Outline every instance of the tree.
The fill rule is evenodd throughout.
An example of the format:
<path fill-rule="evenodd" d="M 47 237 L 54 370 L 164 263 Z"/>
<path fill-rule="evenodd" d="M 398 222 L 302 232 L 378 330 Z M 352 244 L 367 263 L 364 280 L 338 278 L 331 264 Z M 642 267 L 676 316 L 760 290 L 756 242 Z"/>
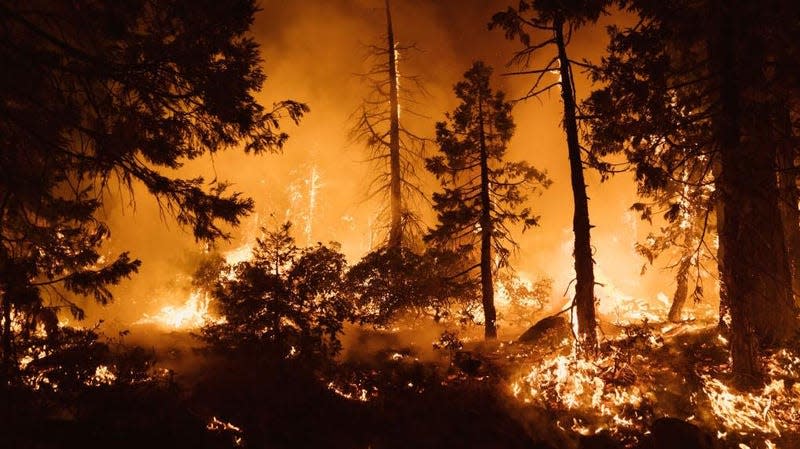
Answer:
<path fill-rule="evenodd" d="M 123 254 L 106 264 L 97 249 L 110 230 L 95 217 L 114 181 L 132 194 L 134 183 L 142 183 L 167 213 L 171 213 L 179 224 L 190 228 L 197 239 L 208 241 L 227 236 L 220 223 L 235 224 L 252 209 L 252 201 L 236 193 L 226 193 L 227 184 L 215 181 L 207 185 L 202 178 L 182 179 L 170 173 L 185 161 L 227 148 L 242 146 L 245 151 L 260 153 L 281 149 L 288 136 L 277 128 L 283 116 L 296 121 L 309 109 L 304 105 L 287 99 L 266 110 L 253 98 L 265 79 L 256 43 L 247 34 L 257 8 L 251 0 L 195 3 L 189 7 L 184 2 L 143 0 L 123 3 L 105 0 L 96 2 L 38 2 L 30 6 L 7 1 L 0 2 L 0 57 L 5 62 L 0 81 L 0 137 L 3 150 L 0 159 L 0 267 L 4 325 L 4 359 L 12 358 L 11 321 L 23 312 L 41 310 L 44 304 L 39 293 L 44 287 L 79 316 L 79 310 L 63 291 L 92 295 L 102 302 L 112 299 L 105 286 L 132 274 L 140 264 Z"/>
<path fill-rule="evenodd" d="M 678 259 L 666 267 L 675 271 L 676 286 L 667 318 L 671 322 L 681 322 L 683 309 L 689 296 L 690 283 L 694 284 L 690 295 L 697 303 L 703 299 L 703 275 L 712 271 L 707 267 L 709 259 L 714 260 L 712 227 L 710 223 L 714 206 L 713 186 L 703 179 L 690 179 L 686 170 L 680 182 L 670 181 L 664 190 L 649 191 L 639 184 L 639 195 L 650 198 L 652 202 L 637 202 L 631 208 L 641 213 L 642 219 L 652 223 L 653 209 L 658 208 L 664 211 L 664 219 L 666 223 L 659 228 L 659 232 L 648 234 L 644 242 L 636 243 L 636 249 L 652 266 L 656 258 L 667 256 Z"/>
<path fill-rule="evenodd" d="M 291 235 L 291 223 L 286 223 L 276 230 L 263 229 L 263 238 L 257 239 L 252 260 L 224 268 L 222 272 L 232 275 L 220 276 L 212 293 L 223 321 L 209 324 L 202 329 L 202 337 L 212 348 L 227 353 L 264 356 L 297 357 L 310 361 L 320 357 L 323 361 L 337 353 L 341 347 L 338 338 L 344 322 L 351 317 L 350 303 L 343 293 L 346 259 L 336 248 L 322 245 L 299 249 Z"/>
<path fill-rule="evenodd" d="M 372 181 L 368 196 L 383 195 L 388 197 L 389 222 L 387 244 L 391 248 L 411 245 L 410 235 L 417 220 L 410 205 L 412 197 L 423 195 L 415 174 L 415 167 L 419 163 L 425 139 L 410 131 L 401 120 L 401 109 L 407 114 L 418 115 L 407 106 L 416 103 L 415 96 L 416 91 L 423 90 L 418 77 L 403 75 L 403 86 L 399 69 L 401 53 L 414 48 L 409 46 L 400 46 L 396 41 L 392 20 L 389 0 L 385 0 L 386 20 L 386 46 L 371 46 L 370 50 L 374 65 L 362 77 L 371 89 L 367 97 L 357 112 L 357 121 L 352 133 L 355 138 L 365 141 L 371 152 L 368 160 L 378 164 L 380 174 Z"/>
<path fill-rule="evenodd" d="M 588 23 L 595 22 L 603 11 L 606 0 L 576 0 L 567 2 L 548 0 L 521 0 L 517 8 L 509 7 L 506 11 L 495 14 L 488 28 L 501 27 L 508 39 L 519 39 L 525 48 L 514 56 L 512 62 L 523 66 L 523 70 L 515 73 L 521 75 L 536 75 L 536 80 L 530 90 L 522 99 L 534 98 L 556 87 L 560 88 L 563 105 L 563 125 L 566 135 L 574 205 L 573 228 L 575 239 L 574 252 L 576 279 L 576 291 L 573 303 L 578 323 L 578 336 L 582 347 L 593 352 L 597 346 L 595 307 L 593 257 L 590 235 L 591 227 L 583 168 L 582 147 L 579 140 L 578 127 L 577 97 L 572 67 L 577 62 L 568 55 L 568 45 L 574 30 Z M 547 48 L 555 48 L 555 53 L 547 63 L 534 69 L 529 68 L 530 60 Z M 547 75 L 557 69 L 560 80 L 541 86 Z M 530 32 L 543 32 L 547 35 L 539 41 L 532 42 Z"/>
<path fill-rule="evenodd" d="M 681 2 L 657 5 L 634 1 L 621 3 L 643 19 L 636 27 L 624 30 L 612 29 L 612 42 L 599 79 L 608 85 L 591 96 L 589 115 L 594 116 L 593 129 L 599 152 L 624 150 L 636 168 L 638 181 L 653 191 L 663 190 L 685 170 L 694 173 L 690 179 L 712 179 L 720 245 L 718 255 L 721 288 L 722 312 L 730 311 L 732 371 L 741 383 L 755 383 L 761 378 L 760 348 L 781 347 L 797 330 L 797 311 L 791 299 L 790 266 L 786 249 L 785 234 L 778 207 L 779 194 L 775 165 L 777 144 L 782 141 L 772 131 L 778 109 L 775 105 L 792 84 L 778 82 L 788 61 L 779 55 L 790 40 L 778 45 L 776 37 L 787 37 L 798 26 L 785 18 L 797 16 L 790 2 L 778 2 L 773 9 L 744 2 Z M 763 69 L 774 62 L 775 70 Z"/>
<path fill-rule="evenodd" d="M 429 248 L 423 253 L 419 254 L 410 249 L 386 247 L 370 252 L 347 272 L 347 290 L 352 296 L 357 319 L 362 323 L 382 326 L 408 318 L 413 323 L 418 322 L 420 317 L 428 317 L 439 322 L 466 315 L 477 300 L 472 282 L 460 279 L 459 273 L 463 273 L 469 262 L 463 258 L 461 253 L 439 248 Z"/>
<path fill-rule="evenodd" d="M 528 199 L 528 192 L 548 186 L 550 182 L 546 175 L 524 162 L 505 162 L 505 152 L 514 130 L 510 103 L 506 102 L 503 92 L 494 92 L 490 86 L 491 69 L 482 62 L 475 62 L 453 89 L 461 102 L 452 114 L 447 114 L 447 121 L 437 123 L 436 141 L 442 154 L 426 160 L 426 166 L 442 184 L 443 192 L 435 193 L 433 199 L 439 222 L 426 237 L 428 241 L 471 250 L 478 246 L 479 262 L 468 269 L 464 274 L 479 268 L 482 304 L 485 320 L 485 335 L 487 339 L 497 338 L 493 275 L 497 269 L 508 266 L 511 249 L 516 246 L 507 225 L 521 223 L 524 230 L 538 224 L 538 217 L 533 215 L 530 209 L 521 207 Z"/>

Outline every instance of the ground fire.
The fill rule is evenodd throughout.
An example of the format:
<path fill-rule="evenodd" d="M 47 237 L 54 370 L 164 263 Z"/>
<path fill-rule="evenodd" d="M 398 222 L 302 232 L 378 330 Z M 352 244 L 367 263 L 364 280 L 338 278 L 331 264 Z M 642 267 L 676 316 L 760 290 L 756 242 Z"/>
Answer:
<path fill-rule="evenodd" d="M 800 5 L 797 1 L 705 0 L 356 0 L 289 2 L 273 0 L 0 1 L 0 443 L 0 449 L 189 448 L 760 449 L 800 449 L 800 40 Z"/>

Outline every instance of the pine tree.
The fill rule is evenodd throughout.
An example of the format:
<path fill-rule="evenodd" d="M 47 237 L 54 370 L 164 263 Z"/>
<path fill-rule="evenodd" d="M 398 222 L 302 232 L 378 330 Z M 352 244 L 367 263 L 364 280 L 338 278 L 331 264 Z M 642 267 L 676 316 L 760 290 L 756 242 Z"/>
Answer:
<path fill-rule="evenodd" d="M 781 53 L 794 46 L 787 37 L 797 32 L 797 24 L 785 18 L 798 16 L 793 2 L 777 2 L 772 9 L 746 2 L 711 2 L 676 2 L 655 5 L 649 2 L 627 2 L 627 6 L 643 19 L 636 28 L 612 31 L 611 54 L 605 59 L 599 78 L 607 86 L 591 96 L 588 114 L 594 116 L 592 126 L 597 152 L 624 151 L 635 168 L 640 185 L 653 192 L 662 191 L 673 182 L 680 182 L 680 174 L 688 170 L 692 179 L 712 179 L 719 245 L 718 257 L 721 282 L 721 319 L 730 318 L 732 370 L 741 383 L 755 383 L 763 376 L 759 356 L 761 348 L 781 346 L 796 333 L 798 318 L 791 296 L 790 264 L 787 250 L 785 230 L 779 211 L 778 176 L 775 171 L 778 145 L 785 140 L 772 131 L 780 111 L 778 100 L 791 97 L 792 83 L 780 70 L 793 63 Z M 763 70 L 775 61 L 776 70 Z"/>
<path fill-rule="evenodd" d="M 464 75 L 464 79 L 455 85 L 454 92 L 461 102 L 454 112 L 447 115 L 447 121 L 437 123 L 436 140 L 442 154 L 428 159 L 426 165 L 442 184 L 443 192 L 435 193 L 433 199 L 439 222 L 430 232 L 426 240 L 476 252 L 479 261 L 467 270 L 466 274 L 479 269 L 481 297 L 485 321 L 485 337 L 492 340 L 497 336 L 493 277 L 498 269 L 508 266 L 511 249 L 516 246 L 508 226 L 519 222 L 525 229 L 538 224 L 538 218 L 526 207 L 521 207 L 528 201 L 528 192 L 540 188 L 546 188 L 550 182 L 545 174 L 523 162 L 506 162 L 505 157 L 508 143 L 513 135 L 514 125 L 511 115 L 512 107 L 502 92 L 493 91 L 490 86 L 491 69 L 482 62 L 476 62 Z"/>
<path fill-rule="evenodd" d="M 257 154 L 281 149 L 288 136 L 278 128 L 283 117 L 296 121 L 309 109 L 303 104 L 288 100 L 264 109 L 254 98 L 265 80 L 257 45 L 247 34 L 257 8 L 252 0 L 236 0 L 192 3 L 146 0 L 127 2 L 106 1 L 74 2 L 45 1 L 28 4 L 0 1 L 0 59 L 5 62 L 0 79 L 0 234 L 0 284 L 4 320 L 3 345 L 6 362 L 14 356 L 10 320 L 52 307 L 66 307 L 81 316 L 69 293 L 90 295 L 104 303 L 112 298 L 106 287 L 133 273 L 140 264 L 124 253 L 106 262 L 97 249 L 111 231 L 96 217 L 110 188 L 118 185 L 132 195 L 136 184 L 143 185 L 167 214 L 171 214 L 180 225 L 191 229 L 197 240 L 209 241 L 228 236 L 221 223 L 236 225 L 252 208 L 252 200 L 228 191 L 225 183 L 175 177 L 174 172 L 185 161 L 234 146 Z M 52 300 L 44 301 L 41 291 L 48 291 Z"/>
<path fill-rule="evenodd" d="M 521 0 L 516 8 L 509 7 L 506 11 L 494 14 L 489 28 L 502 27 L 508 39 L 519 39 L 524 48 L 515 55 L 512 62 L 522 66 L 522 70 L 514 73 L 520 75 L 534 75 L 536 80 L 530 90 L 522 99 L 535 98 L 554 88 L 560 88 L 563 106 L 563 126 L 565 131 L 569 162 L 574 206 L 573 222 L 576 289 L 573 305 L 578 323 L 578 335 L 582 348 L 593 353 L 597 347 L 594 284 L 594 264 L 590 233 L 592 226 L 590 220 L 582 154 L 585 150 L 579 139 L 578 113 L 573 68 L 576 61 L 569 56 L 568 47 L 573 31 L 587 23 L 596 22 L 607 2 L 603 0 L 578 0 L 569 2 L 545 0 Z M 548 49 L 556 50 L 546 63 L 531 69 L 529 65 L 532 59 Z M 548 74 L 556 70 L 560 79 L 543 85 Z M 531 41 L 531 33 L 544 32 L 546 37 L 538 41 Z"/>
<path fill-rule="evenodd" d="M 220 313 L 226 320 L 209 324 L 202 329 L 203 338 L 214 348 L 224 353 L 272 358 L 297 357 L 312 361 L 316 358 L 323 360 L 336 354 L 341 347 L 338 338 L 344 322 L 351 317 L 350 303 L 344 294 L 345 258 L 335 245 L 325 246 L 321 244 L 305 248 L 298 248 L 291 233 L 291 223 L 286 223 L 274 230 L 264 229 L 253 250 L 253 260 L 222 268 L 212 292 Z"/>

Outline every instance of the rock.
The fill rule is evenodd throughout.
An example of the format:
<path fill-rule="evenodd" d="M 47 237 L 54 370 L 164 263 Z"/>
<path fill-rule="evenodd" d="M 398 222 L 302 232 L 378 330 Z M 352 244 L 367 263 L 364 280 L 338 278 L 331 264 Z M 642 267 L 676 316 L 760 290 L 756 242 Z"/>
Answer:
<path fill-rule="evenodd" d="M 665 417 L 657 419 L 651 426 L 651 434 L 649 437 L 649 445 L 643 446 L 652 449 L 671 449 L 675 448 L 688 449 L 714 449 L 714 437 L 693 424 L 676 418 Z"/>
<path fill-rule="evenodd" d="M 546 337 L 549 339 L 551 338 L 559 342 L 564 339 L 570 337 L 572 332 L 568 320 L 562 315 L 557 315 L 542 319 L 527 330 L 517 340 L 522 343 L 536 343 L 542 340 Z"/>

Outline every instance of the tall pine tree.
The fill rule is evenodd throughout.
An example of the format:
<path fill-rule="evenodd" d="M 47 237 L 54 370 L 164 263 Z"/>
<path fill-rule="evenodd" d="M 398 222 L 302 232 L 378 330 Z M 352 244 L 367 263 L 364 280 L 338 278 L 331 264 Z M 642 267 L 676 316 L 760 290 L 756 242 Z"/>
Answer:
<path fill-rule="evenodd" d="M 518 39 L 524 48 L 515 55 L 512 61 L 522 67 L 517 75 L 532 75 L 536 78 L 529 91 L 522 99 L 535 98 L 554 88 L 560 89 L 563 107 L 563 124 L 566 140 L 574 205 L 573 222 L 576 283 L 573 305 L 578 324 L 578 337 L 582 348 L 590 352 L 597 349 L 597 323 L 595 311 L 594 279 L 594 263 L 591 242 L 591 227 L 583 155 L 584 149 L 579 140 L 578 96 L 575 87 L 573 66 L 576 62 L 570 55 L 568 46 L 573 33 L 577 28 L 597 20 L 608 2 L 604 0 L 583 0 L 565 1 L 543 0 L 521 0 L 516 8 L 511 7 L 494 15 L 489 28 L 502 27 L 508 39 Z M 560 79 L 548 82 L 548 75 L 556 71 Z M 530 63 L 535 57 L 539 65 L 530 68 Z M 543 35 L 537 40 L 532 40 L 533 33 Z M 549 49 L 552 53 L 542 58 Z"/>
<path fill-rule="evenodd" d="M 452 114 L 447 114 L 447 121 L 437 123 L 436 141 L 442 154 L 427 159 L 427 167 L 441 182 L 443 191 L 434 194 L 434 208 L 438 214 L 439 223 L 425 239 L 477 254 L 478 261 L 464 273 L 468 276 L 478 269 L 485 322 L 485 338 L 492 339 L 497 337 L 494 297 L 494 275 L 498 269 L 508 265 L 511 249 L 516 246 L 508 226 L 519 222 L 525 229 L 537 225 L 538 219 L 525 204 L 531 191 L 548 186 L 550 182 L 545 174 L 524 162 L 506 162 L 505 157 L 508 143 L 513 135 L 514 125 L 511 115 L 512 107 L 502 92 L 493 91 L 490 86 L 491 69 L 482 62 L 476 62 L 464 75 L 464 79 L 455 85 L 454 92 L 461 102 Z"/>

